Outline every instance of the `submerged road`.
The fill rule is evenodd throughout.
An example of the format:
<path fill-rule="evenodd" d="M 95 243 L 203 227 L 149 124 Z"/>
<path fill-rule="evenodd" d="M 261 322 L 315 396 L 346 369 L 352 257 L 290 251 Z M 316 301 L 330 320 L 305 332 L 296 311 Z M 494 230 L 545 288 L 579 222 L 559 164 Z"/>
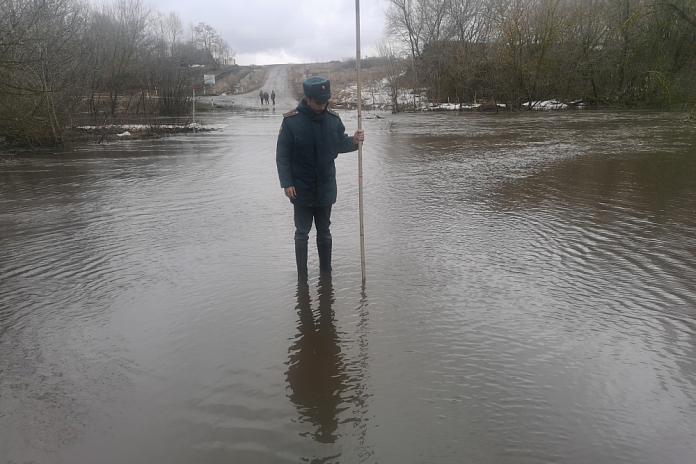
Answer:
<path fill-rule="evenodd" d="M 269 100 L 270 105 L 261 104 L 258 89 L 254 91 L 241 94 L 234 94 L 214 97 L 215 102 L 219 102 L 224 105 L 231 105 L 233 102 L 235 106 L 265 108 L 276 109 L 284 112 L 295 108 L 298 100 L 293 95 L 289 81 L 289 72 L 291 65 L 278 65 L 272 68 L 266 81 L 261 88 L 264 92 L 268 92 L 269 96 L 273 90 L 276 94 L 275 105 Z"/>

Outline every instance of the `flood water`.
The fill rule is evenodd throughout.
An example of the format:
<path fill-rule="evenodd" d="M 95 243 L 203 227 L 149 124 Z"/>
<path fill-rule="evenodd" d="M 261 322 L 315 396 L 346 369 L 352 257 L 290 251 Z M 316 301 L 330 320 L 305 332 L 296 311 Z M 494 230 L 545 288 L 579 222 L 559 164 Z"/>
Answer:
<path fill-rule="evenodd" d="M 362 286 L 360 259 L 357 153 L 341 155 L 337 161 L 339 196 L 333 211 L 333 279 L 319 279 L 317 254 L 310 248 L 308 293 L 296 286 L 292 210 L 279 185 L 275 165 L 275 143 L 283 109 L 269 111 L 196 115 L 227 127 L 221 131 L 115 143 L 0 164 L 0 463 L 475 463 L 694 463 L 696 448 L 696 128 L 673 115 L 657 113 L 578 111 L 548 113 L 387 115 L 365 121 L 364 170 L 366 281 Z M 350 133 L 357 127 L 355 112 L 341 115 Z"/>

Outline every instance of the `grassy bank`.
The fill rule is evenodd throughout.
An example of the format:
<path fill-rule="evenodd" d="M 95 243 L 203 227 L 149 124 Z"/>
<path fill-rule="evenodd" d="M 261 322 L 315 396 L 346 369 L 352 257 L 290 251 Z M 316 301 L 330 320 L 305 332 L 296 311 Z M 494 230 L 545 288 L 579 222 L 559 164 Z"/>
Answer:
<path fill-rule="evenodd" d="M 333 106 L 347 104 L 341 100 L 339 94 L 347 89 L 354 88 L 357 82 L 356 61 L 351 59 L 344 61 L 333 61 L 326 63 L 310 63 L 295 65 L 291 68 L 289 76 L 291 87 L 296 98 L 301 98 L 303 94 L 302 83 L 307 77 L 306 71 L 309 70 L 309 76 L 319 76 L 330 80 L 332 89 L 332 97 L 330 101 Z M 361 61 L 361 78 L 363 89 L 381 83 L 388 75 L 388 70 L 380 58 L 370 58 Z"/>
<path fill-rule="evenodd" d="M 225 93 L 245 93 L 260 89 L 267 78 L 271 67 L 267 66 L 243 66 L 233 65 L 221 67 L 217 70 L 212 70 L 204 74 L 214 74 L 216 78 L 216 82 L 214 86 L 210 85 L 204 85 L 203 80 L 203 75 L 196 79 L 197 88 L 204 89 L 208 95 L 219 95 Z"/>

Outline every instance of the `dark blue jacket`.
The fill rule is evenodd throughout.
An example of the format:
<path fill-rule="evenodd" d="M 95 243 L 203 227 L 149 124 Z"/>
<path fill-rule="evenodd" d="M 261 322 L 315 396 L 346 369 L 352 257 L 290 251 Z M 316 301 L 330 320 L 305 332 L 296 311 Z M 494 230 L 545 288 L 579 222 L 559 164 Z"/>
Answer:
<path fill-rule="evenodd" d="M 277 142 L 276 160 L 281 188 L 295 187 L 297 196 L 293 203 L 302 206 L 327 206 L 336 202 L 337 190 L 335 165 L 334 161 L 338 154 L 357 150 L 358 146 L 354 144 L 351 137 L 345 134 L 345 128 L 337 113 L 327 110 L 317 116 L 303 98 L 295 110 L 285 114 Z"/>

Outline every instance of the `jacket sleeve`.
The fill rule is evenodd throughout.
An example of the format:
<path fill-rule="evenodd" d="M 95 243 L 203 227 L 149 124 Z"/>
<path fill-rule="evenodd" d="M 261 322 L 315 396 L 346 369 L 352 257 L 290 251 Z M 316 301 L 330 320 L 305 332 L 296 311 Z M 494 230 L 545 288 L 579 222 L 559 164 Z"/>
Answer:
<path fill-rule="evenodd" d="M 358 150 L 358 145 L 353 143 L 353 137 L 345 134 L 345 127 L 341 121 L 339 124 L 339 138 L 340 136 L 339 145 L 339 153 L 345 153 L 354 151 Z"/>
<path fill-rule="evenodd" d="M 286 188 L 295 185 L 291 167 L 292 163 L 293 147 L 294 138 L 290 129 L 284 120 L 281 126 L 280 132 L 278 136 L 276 154 L 276 163 L 281 187 Z"/>

